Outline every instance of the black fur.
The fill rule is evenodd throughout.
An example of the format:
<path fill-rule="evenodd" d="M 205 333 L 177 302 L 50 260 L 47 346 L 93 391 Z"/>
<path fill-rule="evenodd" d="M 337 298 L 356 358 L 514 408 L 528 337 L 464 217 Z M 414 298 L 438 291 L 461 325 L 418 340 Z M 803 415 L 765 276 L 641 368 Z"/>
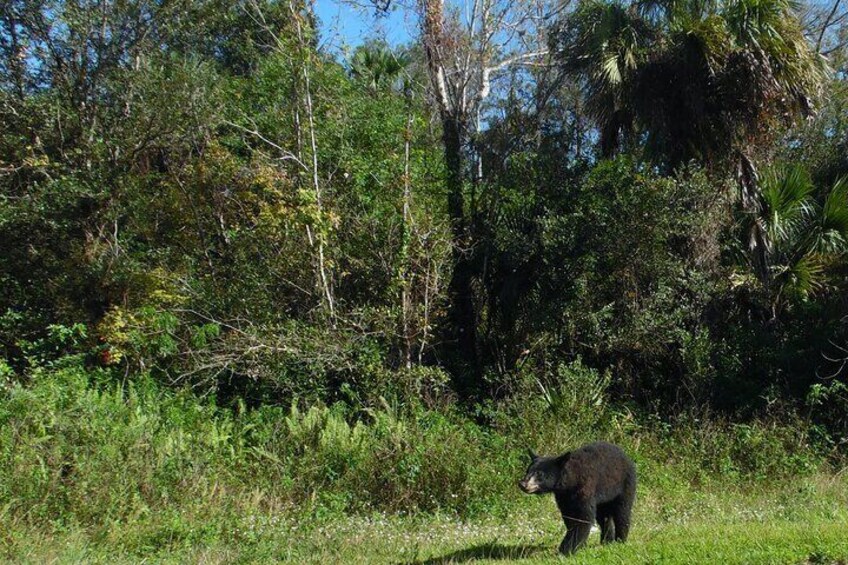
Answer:
<path fill-rule="evenodd" d="M 600 525 L 602 543 L 626 540 L 630 527 L 631 513 L 636 491 L 636 471 L 634 463 L 619 447 L 605 442 L 595 442 L 555 457 L 540 457 L 530 452 L 531 463 L 524 477 L 519 483 L 520 488 L 530 494 L 553 493 L 568 532 L 559 547 L 560 552 L 566 555 L 572 553 L 585 544 L 595 520 Z"/>

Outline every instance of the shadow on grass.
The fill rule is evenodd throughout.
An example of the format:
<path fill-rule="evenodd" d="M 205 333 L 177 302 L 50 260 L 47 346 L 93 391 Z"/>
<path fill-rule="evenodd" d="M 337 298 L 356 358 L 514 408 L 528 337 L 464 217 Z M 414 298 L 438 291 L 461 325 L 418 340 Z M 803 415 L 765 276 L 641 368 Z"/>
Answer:
<path fill-rule="evenodd" d="M 505 545 L 491 542 L 487 542 L 429 559 L 403 563 L 397 565 L 444 565 L 464 562 L 481 559 L 504 560 L 515 560 L 528 558 L 546 549 L 544 545 L 533 545 L 521 544 Z"/>

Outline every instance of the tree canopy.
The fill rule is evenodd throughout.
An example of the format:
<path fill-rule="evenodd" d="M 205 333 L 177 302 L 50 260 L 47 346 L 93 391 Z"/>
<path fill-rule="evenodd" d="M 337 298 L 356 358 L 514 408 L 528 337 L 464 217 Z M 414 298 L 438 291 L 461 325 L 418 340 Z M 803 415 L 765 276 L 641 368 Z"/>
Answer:
<path fill-rule="evenodd" d="M 842 20 L 785 0 L 504 2 L 481 0 L 465 12 L 448 3 L 424 0 L 415 6 L 421 35 L 402 48 L 371 40 L 350 51 L 327 49 L 310 3 L 263 0 L 184 2 L 6 1 L 0 14 L 0 366 L 24 382 L 36 364 L 73 351 L 88 364 L 236 399 L 279 405 L 297 398 L 350 401 L 368 407 L 384 398 L 451 398 L 472 407 L 535 388 L 541 375 L 557 378 L 556 366 L 578 363 L 609 376 L 618 401 L 662 413 L 704 406 L 737 414 L 764 410 L 764 398 L 777 395 L 793 410 L 814 406 L 816 421 L 844 434 L 848 219 L 848 106 Z"/>

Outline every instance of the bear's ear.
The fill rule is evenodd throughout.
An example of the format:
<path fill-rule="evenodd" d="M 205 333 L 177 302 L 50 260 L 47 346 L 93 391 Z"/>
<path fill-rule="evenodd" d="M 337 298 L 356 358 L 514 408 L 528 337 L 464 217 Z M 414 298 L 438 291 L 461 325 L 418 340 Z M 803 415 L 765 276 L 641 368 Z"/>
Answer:
<path fill-rule="evenodd" d="M 570 457 L 570 452 L 566 452 L 556 458 L 556 460 L 557 464 L 562 465 L 566 463 Z"/>
<path fill-rule="evenodd" d="M 531 460 L 531 461 L 535 461 L 539 458 L 537 454 L 531 449 L 528 448 L 528 454 Z"/>

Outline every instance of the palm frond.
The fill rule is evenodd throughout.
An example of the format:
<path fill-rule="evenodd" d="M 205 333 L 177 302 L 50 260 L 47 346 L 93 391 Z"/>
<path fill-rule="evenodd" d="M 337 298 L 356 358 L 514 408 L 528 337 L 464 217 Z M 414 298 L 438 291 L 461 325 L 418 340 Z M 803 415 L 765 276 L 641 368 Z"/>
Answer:
<path fill-rule="evenodd" d="M 363 81 L 373 90 L 392 85 L 411 61 L 410 57 L 404 52 L 395 52 L 388 45 L 381 43 L 373 43 L 357 47 L 349 62 L 350 72 L 353 77 Z"/>
<path fill-rule="evenodd" d="M 600 128 L 602 148 L 616 145 L 611 139 L 618 136 L 622 128 L 628 128 L 632 118 L 631 98 L 628 94 L 628 86 L 631 76 L 639 65 L 644 50 L 654 33 L 650 24 L 639 13 L 615 1 L 588 0 L 581 3 L 575 11 L 566 18 L 553 35 L 554 51 L 566 73 L 583 81 L 588 111 Z"/>
<path fill-rule="evenodd" d="M 785 167 L 778 167 L 765 171 L 761 180 L 761 187 L 762 202 L 761 219 L 769 239 L 773 244 L 778 245 L 793 238 L 811 216 L 814 210 L 813 194 L 816 190 L 809 174 L 804 168 L 797 165 L 792 165 Z"/>
<path fill-rule="evenodd" d="M 774 280 L 779 289 L 778 296 L 785 300 L 804 301 L 828 288 L 829 276 L 827 268 L 829 263 L 827 256 L 811 252 L 803 255 L 794 262 L 774 268 Z"/>
<path fill-rule="evenodd" d="M 842 178 L 837 181 L 831 189 L 825 200 L 817 227 L 818 231 L 814 245 L 817 252 L 824 253 L 842 254 L 848 251 L 848 178 Z"/>
<path fill-rule="evenodd" d="M 734 0 L 725 6 L 722 15 L 732 33 L 739 48 L 751 51 L 759 62 L 769 70 L 767 79 L 772 81 L 775 88 L 806 109 L 808 95 L 816 90 L 828 71 L 825 60 L 813 51 L 794 12 L 794 3 L 790 0 Z"/>

